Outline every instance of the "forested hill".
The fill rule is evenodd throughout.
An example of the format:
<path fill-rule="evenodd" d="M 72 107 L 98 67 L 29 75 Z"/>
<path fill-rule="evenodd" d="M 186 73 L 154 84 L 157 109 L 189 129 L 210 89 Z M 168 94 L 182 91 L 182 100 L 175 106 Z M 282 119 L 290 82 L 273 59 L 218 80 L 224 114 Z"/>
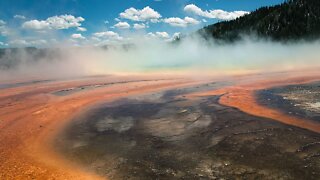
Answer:
<path fill-rule="evenodd" d="M 279 5 L 268 7 L 262 7 L 251 13 L 231 21 L 222 22 L 207 26 L 197 32 L 202 34 L 205 38 L 212 37 L 216 39 L 228 41 L 233 41 L 238 39 L 243 35 L 249 35 L 254 34 L 260 37 L 268 38 L 279 41 L 301 40 L 300 39 L 312 40 L 320 37 L 320 0 L 289 0 Z"/>

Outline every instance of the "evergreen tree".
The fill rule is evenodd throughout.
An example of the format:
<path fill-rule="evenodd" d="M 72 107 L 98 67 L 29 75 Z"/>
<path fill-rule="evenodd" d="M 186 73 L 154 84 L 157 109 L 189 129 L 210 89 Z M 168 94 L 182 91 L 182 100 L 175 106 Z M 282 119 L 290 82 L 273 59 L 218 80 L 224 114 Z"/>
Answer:
<path fill-rule="evenodd" d="M 297 40 L 301 39 L 312 40 L 320 37 L 320 0 L 289 0 L 281 4 L 270 7 L 262 7 L 247 15 L 243 16 L 231 21 L 221 22 L 205 27 L 197 32 L 201 33 L 205 38 L 212 37 L 219 40 L 228 41 L 234 41 L 240 39 L 242 35 L 250 35 L 254 34 L 260 37 L 270 38 L 274 40 L 282 41 Z"/>

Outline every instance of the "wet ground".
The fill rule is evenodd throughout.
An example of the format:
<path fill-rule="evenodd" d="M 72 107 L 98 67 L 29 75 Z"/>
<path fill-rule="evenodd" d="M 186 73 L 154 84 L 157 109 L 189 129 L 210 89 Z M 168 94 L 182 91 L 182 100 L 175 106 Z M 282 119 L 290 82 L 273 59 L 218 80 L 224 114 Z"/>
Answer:
<path fill-rule="evenodd" d="M 118 81 L 114 82 L 102 83 L 95 84 L 85 85 L 74 87 L 69 88 L 60 90 L 58 91 L 52 92 L 53 95 L 60 96 L 65 96 L 69 95 L 83 91 L 90 90 L 98 88 L 103 88 L 114 85 L 124 84 L 138 82 L 143 82 L 160 81 L 165 79 L 158 79 L 156 80 L 141 80 L 123 81 Z"/>
<path fill-rule="evenodd" d="M 43 83 L 52 81 L 50 80 L 36 80 L 34 81 L 21 82 L 17 83 L 4 83 L 0 84 L 0 90 L 3 89 L 12 88 L 24 86 L 29 85 Z"/>
<path fill-rule="evenodd" d="M 74 119 L 60 135 L 56 142 L 57 150 L 64 154 L 67 158 L 82 165 L 88 169 L 111 179 L 244 179 L 320 179 L 320 134 L 315 133 L 302 129 L 282 124 L 272 120 L 248 115 L 234 108 L 223 106 L 218 103 L 219 96 L 204 97 L 200 98 L 187 99 L 183 94 L 221 87 L 229 84 L 212 83 L 196 87 L 155 93 L 124 99 L 111 103 L 98 106 Z"/>
<path fill-rule="evenodd" d="M 296 116 L 320 122 L 320 82 L 315 82 L 310 84 L 298 85 L 293 85 L 269 89 L 258 92 L 258 96 L 260 97 L 260 104 L 262 104 L 274 108 L 279 109 L 285 113 Z"/>

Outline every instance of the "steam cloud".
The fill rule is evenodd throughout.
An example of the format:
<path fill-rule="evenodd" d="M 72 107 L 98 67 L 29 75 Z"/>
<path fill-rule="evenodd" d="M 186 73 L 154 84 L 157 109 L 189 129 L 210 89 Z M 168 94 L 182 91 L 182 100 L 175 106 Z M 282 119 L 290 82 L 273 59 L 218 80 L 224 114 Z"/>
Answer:
<path fill-rule="evenodd" d="M 285 44 L 264 40 L 259 40 L 255 38 L 245 38 L 241 41 L 231 44 L 222 45 L 211 41 L 206 41 L 198 37 L 190 37 L 185 39 L 179 43 L 171 43 L 137 37 L 131 37 L 132 44 L 127 44 L 126 46 L 114 45 L 107 48 L 97 47 L 65 48 L 37 49 L 5 49 L 0 56 L 0 80 L 6 80 L 32 77 L 51 78 L 59 78 L 94 75 L 121 73 L 169 72 L 180 73 L 192 73 L 198 75 L 207 73 L 210 74 L 230 74 L 238 72 L 263 72 L 289 70 L 296 70 L 306 68 L 315 68 L 320 66 L 320 62 L 319 41 Z"/>

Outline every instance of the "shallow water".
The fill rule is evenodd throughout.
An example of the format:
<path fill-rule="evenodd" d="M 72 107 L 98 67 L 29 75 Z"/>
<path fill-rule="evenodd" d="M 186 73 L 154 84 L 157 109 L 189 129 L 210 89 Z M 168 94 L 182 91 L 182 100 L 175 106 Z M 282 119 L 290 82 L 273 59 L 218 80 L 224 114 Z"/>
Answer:
<path fill-rule="evenodd" d="M 251 116 L 233 108 L 223 106 L 218 103 L 219 96 L 206 97 L 194 99 L 185 99 L 182 94 L 204 90 L 209 84 L 201 86 L 148 94 L 121 100 L 100 106 L 93 109 L 83 116 L 75 119 L 61 134 L 56 142 L 59 151 L 72 161 L 76 162 L 101 175 L 113 179 L 208 179 L 223 178 L 227 179 L 239 177 L 246 179 L 250 178 L 293 179 L 319 179 L 320 165 L 319 157 L 313 155 L 320 151 L 320 146 L 316 144 L 303 148 L 303 152 L 298 150 L 311 143 L 320 141 L 320 135 L 302 129 L 289 126 L 267 119 Z M 215 83 L 210 85 L 219 88 Z"/>
<path fill-rule="evenodd" d="M 296 116 L 320 122 L 320 108 L 319 104 L 320 98 L 320 82 L 313 83 L 301 85 L 293 85 L 269 89 L 258 92 L 258 96 L 260 97 L 260 103 L 270 107 L 279 109 L 285 113 Z"/>

